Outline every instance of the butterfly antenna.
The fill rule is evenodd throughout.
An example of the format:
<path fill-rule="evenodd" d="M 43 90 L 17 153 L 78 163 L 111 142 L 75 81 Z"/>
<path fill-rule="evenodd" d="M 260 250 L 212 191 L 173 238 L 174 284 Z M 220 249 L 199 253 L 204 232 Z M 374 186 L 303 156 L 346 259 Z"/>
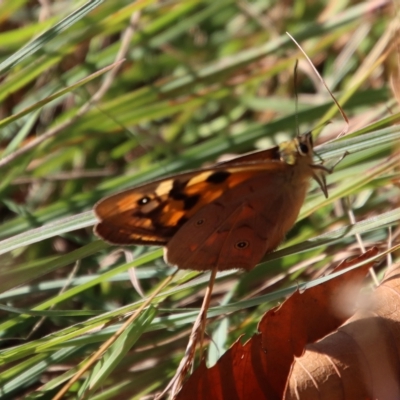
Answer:
<path fill-rule="evenodd" d="M 300 136 L 299 126 L 298 109 L 298 93 L 297 89 L 298 81 L 298 64 L 299 62 L 297 58 L 295 64 L 294 69 L 294 73 L 293 82 L 294 86 L 295 102 L 295 122 L 296 136 Z"/>
<path fill-rule="evenodd" d="M 303 54 L 309 63 L 311 67 L 320 81 L 324 86 L 330 95 L 336 105 L 337 106 L 342 117 L 346 123 L 345 127 L 342 130 L 338 136 L 339 137 L 340 137 L 347 133 L 347 132 L 349 128 L 349 120 L 347 116 L 337 100 L 329 88 L 324 80 L 321 76 L 318 71 L 313 64 L 311 60 L 299 44 L 290 33 L 286 32 L 286 33 L 290 38 L 296 45 Z"/>

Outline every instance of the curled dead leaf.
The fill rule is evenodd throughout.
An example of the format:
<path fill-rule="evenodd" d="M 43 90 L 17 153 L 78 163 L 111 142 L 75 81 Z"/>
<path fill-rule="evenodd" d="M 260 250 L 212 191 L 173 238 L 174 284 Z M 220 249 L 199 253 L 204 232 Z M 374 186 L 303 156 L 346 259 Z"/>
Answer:
<path fill-rule="evenodd" d="M 346 399 L 400 399 L 400 393 L 400 264 L 389 270 L 380 286 L 371 294 L 369 303 L 365 304 L 343 325 L 336 331 L 314 344 L 307 345 L 305 353 L 295 360 L 284 399 L 333 399 L 337 400 Z"/>
<path fill-rule="evenodd" d="M 270 310 L 264 316 L 259 325 L 259 332 L 243 345 L 239 338 L 213 367 L 208 369 L 203 362 L 188 380 L 176 397 L 179 400 L 211 399 L 215 400 L 232 399 L 242 400 L 246 399 L 282 399 L 292 365 L 296 357 L 300 357 L 308 343 L 313 343 L 336 330 L 351 314 L 353 307 L 349 305 L 353 297 L 348 295 L 350 287 L 353 291 L 358 291 L 367 272 L 374 262 L 372 261 L 302 292 L 297 291 L 280 306 Z M 374 248 L 349 261 L 345 261 L 336 268 L 335 272 L 354 266 L 376 255 L 378 250 Z M 341 305 L 338 313 L 338 300 L 342 297 L 342 288 L 346 288 L 345 306 Z M 297 386 L 287 387 L 287 396 L 295 396 L 299 386 L 297 381 Z M 296 360 L 299 369 L 301 369 L 301 358 Z M 292 372 L 293 380 L 297 379 Z"/>

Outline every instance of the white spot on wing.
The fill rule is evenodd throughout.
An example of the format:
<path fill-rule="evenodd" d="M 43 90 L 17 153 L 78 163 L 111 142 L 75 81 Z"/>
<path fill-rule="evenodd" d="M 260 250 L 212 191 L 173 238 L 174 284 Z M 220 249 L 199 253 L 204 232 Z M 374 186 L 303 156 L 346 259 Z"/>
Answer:
<path fill-rule="evenodd" d="M 163 194 L 167 193 L 173 188 L 173 184 L 174 180 L 172 179 L 167 179 L 159 184 L 155 191 L 158 196 L 162 196 Z"/>

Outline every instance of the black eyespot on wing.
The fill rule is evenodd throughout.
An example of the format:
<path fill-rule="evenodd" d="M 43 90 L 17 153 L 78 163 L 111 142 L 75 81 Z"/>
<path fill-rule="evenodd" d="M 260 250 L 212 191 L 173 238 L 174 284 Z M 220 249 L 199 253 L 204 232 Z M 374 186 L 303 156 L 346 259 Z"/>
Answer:
<path fill-rule="evenodd" d="M 185 200 L 188 196 L 182 192 L 176 191 L 175 192 L 172 188 L 168 195 L 168 197 L 173 199 L 174 200 Z"/>
<path fill-rule="evenodd" d="M 217 184 L 224 182 L 231 174 L 230 172 L 226 171 L 218 171 L 213 173 L 207 177 L 206 181 L 210 183 Z"/>
<path fill-rule="evenodd" d="M 188 195 L 184 193 L 184 190 L 188 182 L 189 181 L 182 181 L 174 180 L 172 189 L 168 192 L 168 197 L 174 200 L 181 201 L 183 201 L 183 206 L 184 210 L 189 210 L 193 208 L 197 203 L 200 198 L 200 195 L 196 195 L 188 196 Z"/>
<path fill-rule="evenodd" d="M 248 247 L 249 246 L 249 242 L 247 241 L 240 241 L 236 243 L 235 246 L 236 249 L 243 249 Z"/>
<path fill-rule="evenodd" d="M 183 199 L 184 205 L 184 210 L 189 210 L 193 208 L 196 205 L 200 198 L 200 195 L 194 195 L 190 196 L 186 196 L 186 197 L 187 198 Z"/>
<path fill-rule="evenodd" d="M 189 180 L 185 181 L 174 180 L 173 185 L 171 190 L 169 191 L 168 196 L 169 197 L 175 200 L 184 200 L 188 197 L 184 192 L 184 190 Z"/>
<path fill-rule="evenodd" d="M 202 218 L 196 221 L 196 225 L 199 226 L 201 225 L 206 221 Z"/>
<path fill-rule="evenodd" d="M 148 196 L 145 196 L 143 197 L 137 201 L 137 205 L 140 206 L 142 206 L 148 204 L 151 200 L 152 199 Z"/>

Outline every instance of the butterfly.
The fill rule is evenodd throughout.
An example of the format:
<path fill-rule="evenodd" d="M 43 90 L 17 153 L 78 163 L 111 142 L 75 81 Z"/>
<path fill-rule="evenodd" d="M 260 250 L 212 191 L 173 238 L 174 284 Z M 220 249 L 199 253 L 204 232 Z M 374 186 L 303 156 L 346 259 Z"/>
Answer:
<path fill-rule="evenodd" d="M 94 229 L 95 234 L 108 243 L 120 245 L 160 245 L 165 247 L 164 258 L 167 263 L 179 268 L 203 271 L 216 268 L 220 271 L 232 269 L 252 270 L 265 254 L 277 248 L 295 222 L 305 198 L 311 177 L 315 179 L 327 198 L 325 174 L 329 169 L 313 162 L 313 142 L 311 133 L 306 133 L 272 148 L 247 154 L 211 167 L 178 174 L 117 193 L 101 200 L 95 205 L 94 210 L 99 222 Z"/>

